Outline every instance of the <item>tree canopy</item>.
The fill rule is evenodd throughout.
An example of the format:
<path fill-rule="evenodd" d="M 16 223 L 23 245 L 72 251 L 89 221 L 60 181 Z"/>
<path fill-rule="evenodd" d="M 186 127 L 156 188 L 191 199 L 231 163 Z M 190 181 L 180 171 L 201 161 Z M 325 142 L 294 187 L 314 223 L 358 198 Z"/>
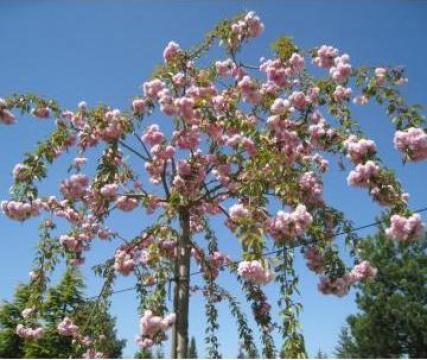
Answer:
<path fill-rule="evenodd" d="M 347 184 L 365 191 L 382 208 L 386 218 L 386 234 L 390 241 L 413 242 L 423 234 L 423 219 L 408 207 L 408 195 L 393 172 L 382 161 L 374 141 L 364 134 L 354 115 L 354 108 L 371 102 L 383 107 L 395 130 L 393 143 L 406 163 L 427 159 L 427 135 L 420 106 L 407 104 L 398 88 L 407 81 L 403 68 L 384 65 L 355 67 L 347 53 L 328 44 L 302 50 L 290 37 L 282 36 L 273 45 L 272 51 L 257 64 L 244 56 L 245 45 L 262 34 L 265 26 L 254 11 L 222 21 L 193 48 L 185 49 L 173 40 L 164 47 L 163 60 L 126 108 L 118 109 L 104 104 L 92 106 L 83 101 L 70 111 L 57 101 L 32 94 L 13 94 L 0 100 L 0 124 L 11 125 L 16 122 L 18 111 L 41 121 L 54 120 L 52 133 L 14 167 L 10 199 L 2 202 L 2 211 L 11 219 L 20 222 L 43 215 L 41 243 L 37 251 L 26 315 L 35 321 L 17 324 L 17 334 L 36 346 L 51 329 L 36 323 L 50 276 L 56 265 L 63 260 L 68 267 L 83 266 L 94 241 L 115 240 L 115 250 L 94 269 L 105 283 L 91 308 L 106 309 L 118 277 L 133 275 L 139 303 L 140 329 L 138 344 L 144 350 L 163 343 L 171 330 L 172 358 L 188 357 L 189 295 L 204 297 L 206 322 L 205 337 L 208 356 L 220 358 L 218 302 L 227 301 L 246 354 L 252 357 L 259 353 L 254 337 L 259 335 L 262 356 L 272 358 L 280 355 L 295 358 L 306 357 L 305 345 L 298 318 L 302 308 L 298 293 L 298 276 L 294 264 L 295 251 L 300 250 L 307 260 L 307 265 L 319 278 L 319 291 L 325 295 L 345 296 L 353 286 L 375 278 L 378 270 L 356 250 L 357 238 L 352 223 L 343 212 L 328 204 L 324 196 L 324 178 L 331 160 L 350 165 Z M 91 311 L 87 317 L 97 337 L 88 341 L 87 325 L 67 307 L 62 310 L 46 310 L 47 317 L 58 322 L 54 328 L 78 349 L 85 348 L 87 356 L 104 357 L 102 322 Z M 68 171 L 57 192 L 40 195 L 38 183 L 49 176 L 48 168 L 67 152 L 73 155 Z M 143 208 L 149 221 L 128 237 L 107 226 L 116 214 L 139 214 Z M 222 272 L 230 272 L 248 301 L 257 327 L 252 329 L 233 292 L 217 284 Z M 237 239 L 241 248 L 238 254 L 227 254 L 212 224 L 212 218 L 221 218 L 229 234 Z M 271 301 L 262 287 L 276 282 L 279 321 L 273 315 Z M 343 234 L 352 262 L 344 261 L 335 242 L 336 234 Z M 203 286 L 192 286 L 192 267 L 202 274 Z M 173 283 L 173 302 L 167 300 L 167 288 Z M 220 57 L 212 50 L 217 44 L 222 50 Z M 56 222 L 65 222 L 67 227 L 57 227 Z M 275 334 L 280 336 L 280 345 L 275 344 Z"/>
<path fill-rule="evenodd" d="M 359 312 L 347 318 L 347 326 L 342 330 L 336 352 L 337 357 L 348 358 L 427 358 L 427 235 L 417 242 L 407 243 L 397 243 L 389 240 L 383 229 L 376 235 L 370 236 L 359 242 L 358 249 L 362 257 L 369 260 L 378 270 L 375 281 L 359 284 L 357 288 L 356 301 Z"/>

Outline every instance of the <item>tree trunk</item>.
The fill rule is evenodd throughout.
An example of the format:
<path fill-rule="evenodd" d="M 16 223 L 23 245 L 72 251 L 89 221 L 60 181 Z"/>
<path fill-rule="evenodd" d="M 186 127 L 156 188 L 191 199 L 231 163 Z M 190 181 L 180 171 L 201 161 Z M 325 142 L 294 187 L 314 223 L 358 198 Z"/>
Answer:
<path fill-rule="evenodd" d="M 175 279 L 173 297 L 173 303 L 174 313 L 178 315 L 178 287 L 177 283 L 178 279 L 178 265 L 177 263 L 175 264 L 174 279 Z M 173 326 L 172 334 L 171 353 L 171 358 L 176 360 L 177 356 L 177 321 Z"/>
<path fill-rule="evenodd" d="M 189 302 L 189 285 L 191 248 L 190 243 L 191 240 L 189 211 L 186 209 L 181 209 L 179 213 L 179 220 L 182 233 L 178 242 L 177 277 L 174 292 L 174 304 L 176 316 L 176 322 L 174 328 L 172 346 L 173 346 L 172 353 L 173 357 L 178 359 L 187 358 L 188 340 L 188 324 Z"/>

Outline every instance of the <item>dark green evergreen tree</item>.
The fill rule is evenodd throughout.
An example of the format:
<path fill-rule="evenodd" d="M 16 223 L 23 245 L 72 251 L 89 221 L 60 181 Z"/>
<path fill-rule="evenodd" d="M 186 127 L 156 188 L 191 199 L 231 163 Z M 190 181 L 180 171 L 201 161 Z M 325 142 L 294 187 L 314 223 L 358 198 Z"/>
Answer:
<path fill-rule="evenodd" d="M 28 285 L 19 285 L 15 292 L 13 302 L 3 302 L 0 307 L 0 358 L 22 358 L 24 353 L 23 346 L 24 348 L 24 343 L 22 339 L 15 334 L 16 327 L 22 320 L 21 312 L 26 306 L 26 304 L 30 295 L 30 289 Z"/>
<path fill-rule="evenodd" d="M 58 358 L 81 357 L 84 350 L 72 345 L 72 339 L 58 334 L 57 325 L 65 316 L 72 317 L 75 323 L 87 334 L 104 334 L 106 339 L 102 340 L 102 350 L 109 358 L 116 358 L 121 356 L 122 350 L 125 345 L 125 340 L 117 340 L 115 328 L 115 319 L 108 314 L 108 309 L 103 307 L 93 300 L 85 300 L 83 295 L 84 283 L 78 271 L 74 269 L 68 269 L 58 285 L 48 290 L 45 301 L 43 302 L 40 322 L 45 330 L 44 336 L 37 341 L 25 340 L 15 334 L 16 325 L 23 322 L 21 311 L 27 307 L 27 302 L 30 296 L 31 290 L 30 285 L 19 285 L 16 291 L 13 302 L 4 302 L 0 307 L 0 357 L 19 358 Z"/>
<path fill-rule="evenodd" d="M 399 358 L 403 357 L 418 358 L 427 358 L 427 237 L 407 244 L 393 242 L 385 236 L 384 229 L 380 229 L 378 234 L 360 241 L 358 246 L 360 258 L 370 261 L 378 270 L 376 280 L 359 284 L 355 300 L 360 312 L 347 318 L 347 327 L 342 330 L 336 352 L 337 357 L 344 358 Z"/>
<path fill-rule="evenodd" d="M 149 349 L 143 349 L 139 351 L 134 355 L 135 360 L 136 359 L 153 359 L 154 357 L 153 352 Z"/>
<path fill-rule="evenodd" d="M 197 359 L 198 357 L 197 349 L 196 340 L 194 336 L 191 337 L 190 345 L 188 351 L 188 358 L 191 359 Z"/>
<path fill-rule="evenodd" d="M 243 347 L 239 347 L 238 353 L 236 357 L 238 359 L 243 359 L 245 358 L 245 354 L 242 348 Z"/>
<path fill-rule="evenodd" d="M 316 354 L 315 358 L 318 359 L 327 359 L 328 357 L 327 353 L 322 352 L 322 351 L 319 347 L 319 349 Z"/>
<path fill-rule="evenodd" d="M 161 359 L 165 358 L 165 356 L 163 350 L 161 346 L 157 346 L 156 348 L 146 349 L 142 349 L 137 352 L 134 356 L 134 358 L 139 359 Z"/>
<path fill-rule="evenodd" d="M 338 344 L 336 348 L 336 356 L 340 358 L 352 358 L 356 357 L 357 351 L 356 345 L 355 344 L 350 334 L 349 335 L 349 331 L 348 327 L 343 327 L 340 332 L 339 337 Z"/>

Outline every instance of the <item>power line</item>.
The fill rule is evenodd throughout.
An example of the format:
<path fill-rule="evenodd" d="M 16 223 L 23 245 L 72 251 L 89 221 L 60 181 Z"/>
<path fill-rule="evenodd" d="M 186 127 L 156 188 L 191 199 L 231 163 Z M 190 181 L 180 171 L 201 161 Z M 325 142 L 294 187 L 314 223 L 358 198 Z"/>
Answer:
<path fill-rule="evenodd" d="M 344 235 L 352 233 L 372 227 L 377 226 L 385 222 L 380 220 L 375 222 L 374 222 L 354 228 L 350 230 L 340 232 L 333 234 L 333 238 Z M 136 286 L 125 288 L 110 292 L 114 294 L 126 292 L 134 290 L 138 287 Z M 267 252 L 262 254 L 263 256 L 268 257 L 282 252 L 284 250 L 283 249 L 277 250 Z M 427 206 L 419 209 L 413 212 L 419 214 L 427 211 Z M 204 273 L 200 270 L 190 273 L 190 277 Z M 154 286 L 152 285 L 141 285 L 141 287 L 145 287 Z M 174 278 L 169 278 L 168 281 L 171 282 L 175 280 Z M 90 300 L 99 296 L 93 296 L 88 298 Z M 241 261 L 241 259 L 238 260 L 233 262 Z"/>

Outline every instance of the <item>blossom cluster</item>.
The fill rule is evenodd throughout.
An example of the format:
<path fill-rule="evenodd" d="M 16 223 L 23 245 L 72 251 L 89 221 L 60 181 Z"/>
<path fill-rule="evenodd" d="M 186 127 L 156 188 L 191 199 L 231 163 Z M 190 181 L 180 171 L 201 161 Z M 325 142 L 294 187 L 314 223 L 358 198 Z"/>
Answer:
<path fill-rule="evenodd" d="M 93 340 L 88 336 L 83 336 L 78 325 L 74 324 L 73 320 L 66 316 L 57 326 L 57 330 L 60 335 L 73 338 L 73 342 L 76 342 L 88 348 L 86 350 L 82 357 L 86 359 L 91 359 L 95 358 L 97 359 L 104 358 L 104 353 L 97 351 L 93 348 Z M 104 334 L 99 336 L 100 339 L 105 338 Z"/>
<path fill-rule="evenodd" d="M 16 121 L 16 119 L 14 115 L 11 111 L 7 109 L 7 105 L 6 101 L 2 98 L 0 98 L 0 122 L 4 124 L 9 125 L 14 124 Z"/>
<path fill-rule="evenodd" d="M 385 230 L 387 236 L 392 239 L 404 242 L 408 242 L 420 238 L 423 234 L 425 225 L 423 223 L 420 214 L 414 214 L 409 217 L 405 217 L 397 214 L 393 214 L 390 219 L 390 227 Z"/>
<path fill-rule="evenodd" d="M 256 37 L 260 35 L 264 31 L 264 26 L 259 17 L 254 13 L 256 12 L 251 11 L 246 14 L 244 18 L 236 22 L 231 25 L 231 31 L 230 36 L 227 41 L 227 45 L 233 48 L 237 48 L 244 40 Z"/>
<path fill-rule="evenodd" d="M 16 333 L 18 336 L 22 338 L 33 339 L 37 340 L 44 336 L 44 329 L 41 327 L 32 328 L 30 327 L 26 327 L 22 324 L 18 324 L 16 328 Z"/>
<path fill-rule="evenodd" d="M 328 69 L 332 68 L 335 62 L 335 58 L 338 56 L 339 52 L 340 51 L 332 46 L 325 45 L 322 45 L 317 51 L 316 56 L 313 61 L 315 64 L 322 68 Z"/>
<path fill-rule="evenodd" d="M 395 148 L 405 154 L 409 160 L 418 161 L 427 159 L 427 134 L 423 129 L 411 127 L 403 131 L 396 131 L 394 138 L 394 144 Z"/>
<path fill-rule="evenodd" d="M 175 323 L 176 317 L 175 313 L 171 313 L 163 317 L 152 314 L 154 313 L 150 310 L 145 310 L 144 314 L 140 321 L 140 329 L 141 335 L 138 341 L 139 346 L 144 349 L 153 346 L 155 342 L 155 338 L 160 335 L 160 336 Z"/>
<path fill-rule="evenodd" d="M 16 164 L 13 170 L 13 176 L 15 180 L 19 181 L 23 181 L 29 178 L 31 174 L 28 172 L 30 172 L 30 168 L 27 165 L 19 163 L 17 164 Z"/>
<path fill-rule="evenodd" d="M 128 275 L 129 274 L 135 269 L 136 263 L 132 252 L 127 251 L 123 249 L 118 249 L 115 254 L 114 269 L 115 271 L 120 273 L 124 275 Z"/>
<path fill-rule="evenodd" d="M 57 325 L 57 330 L 60 335 L 73 337 L 77 335 L 79 332 L 79 327 L 73 323 L 73 322 L 70 318 L 66 317 Z"/>
<path fill-rule="evenodd" d="M 207 257 L 198 249 L 194 248 L 192 250 L 192 254 L 197 262 L 200 263 L 200 269 L 208 279 L 215 279 L 219 276 L 219 271 L 225 266 L 229 265 L 230 261 L 229 257 L 217 251 L 215 251 Z"/>
<path fill-rule="evenodd" d="M 321 277 L 320 282 L 318 285 L 318 290 L 324 294 L 333 294 L 339 297 L 345 296 L 349 292 L 350 286 L 358 282 L 368 280 L 372 280 L 376 277 L 377 269 L 365 260 L 355 266 L 351 271 L 347 273 L 343 276 L 335 279 L 331 279 L 326 277 Z"/>
<path fill-rule="evenodd" d="M 325 260 L 323 255 L 315 248 L 313 247 L 308 247 L 305 253 L 305 257 L 307 260 L 307 265 L 310 270 L 319 273 L 323 271 L 324 271 Z"/>
<path fill-rule="evenodd" d="M 343 143 L 343 144 L 347 152 L 347 156 L 354 162 L 352 163 L 358 164 L 362 163 L 371 155 L 375 154 L 376 150 L 376 146 L 374 141 L 367 139 L 359 139 L 354 135 L 350 135 Z"/>
<path fill-rule="evenodd" d="M 118 139 L 124 133 L 126 124 L 125 123 L 125 119 L 118 108 L 105 113 L 104 118 L 106 125 L 105 127 L 99 128 L 99 137 L 105 141 L 112 141 Z"/>
<path fill-rule="evenodd" d="M 239 222 L 250 217 L 250 211 L 242 204 L 236 204 L 232 206 L 231 206 L 229 210 L 229 215 L 231 220 L 235 222 Z"/>
<path fill-rule="evenodd" d="M 380 172 L 380 168 L 374 161 L 370 160 L 363 164 L 358 164 L 355 169 L 350 172 L 347 178 L 347 181 L 350 186 L 367 187 L 373 186 L 371 185 L 375 183 L 375 176 Z"/>
<path fill-rule="evenodd" d="M 264 267 L 260 261 L 256 260 L 250 261 L 241 261 L 238 266 L 237 272 L 242 278 L 250 282 L 257 284 L 261 284 L 265 285 L 273 280 L 273 274 L 269 269 Z"/>
<path fill-rule="evenodd" d="M 1 207 L 2 211 L 10 218 L 14 220 L 21 221 L 27 220 L 30 216 L 39 216 L 42 206 L 42 202 L 38 199 L 30 202 L 13 201 L 1 201 Z"/>
<path fill-rule="evenodd" d="M 65 199 L 75 200 L 79 199 L 83 197 L 87 194 L 89 183 L 89 177 L 85 175 L 81 174 L 73 174 L 70 178 L 65 180 L 61 184 L 60 189 Z"/>
<path fill-rule="evenodd" d="M 305 205 L 299 204 L 293 211 L 289 213 L 281 210 L 269 221 L 269 232 L 275 239 L 280 240 L 284 238 L 287 239 L 294 239 L 297 237 L 304 235 L 305 232 L 310 224 L 312 223 L 313 219 L 312 215 L 308 212 Z"/>
<path fill-rule="evenodd" d="M 303 193 L 303 197 L 306 204 L 323 204 L 322 196 L 323 192 L 323 187 L 318 178 L 313 171 L 309 171 L 302 174 L 299 179 L 298 183 Z"/>
<path fill-rule="evenodd" d="M 125 195 L 121 195 L 123 196 L 118 197 L 116 201 L 116 207 L 121 210 L 125 212 L 129 212 L 135 209 L 139 204 L 138 199 L 134 197 Z"/>
<path fill-rule="evenodd" d="M 169 62 L 173 60 L 178 54 L 182 52 L 182 51 L 179 45 L 176 43 L 172 41 L 168 43 L 168 44 L 164 50 L 163 55 L 165 62 Z"/>

